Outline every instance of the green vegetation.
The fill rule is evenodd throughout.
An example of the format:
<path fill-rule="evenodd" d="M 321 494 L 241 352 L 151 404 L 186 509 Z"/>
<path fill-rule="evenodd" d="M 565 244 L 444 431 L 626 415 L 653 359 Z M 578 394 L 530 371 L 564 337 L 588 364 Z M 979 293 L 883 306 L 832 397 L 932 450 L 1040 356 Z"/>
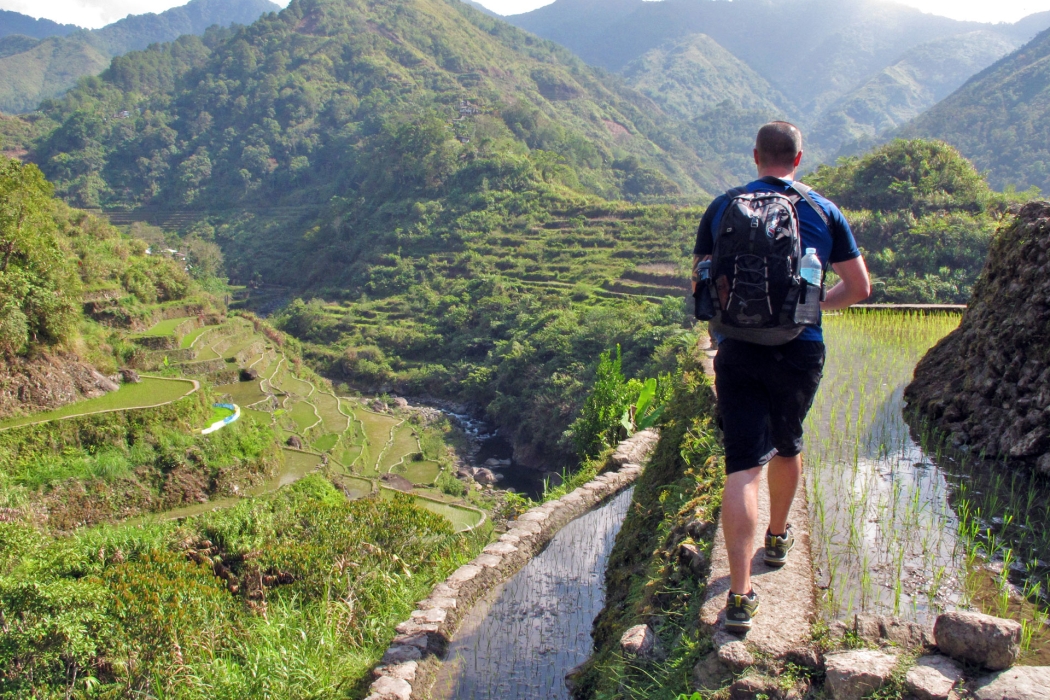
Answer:
<path fill-rule="evenodd" d="M 232 23 L 249 24 L 261 14 L 280 8 L 267 0 L 193 0 L 184 6 L 172 8 L 159 14 L 132 15 L 99 29 L 85 30 L 9 47 L 0 58 L 0 110 L 7 113 L 27 112 L 36 108 L 42 100 L 54 97 L 73 87 L 81 77 L 96 75 L 108 67 L 112 58 L 133 50 L 140 50 L 155 42 L 172 41 L 184 34 L 200 34 L 213 25 L 227 26 Z M 110 116 L 120 118 L 119 112 Z"/>
<path fill-rule="evenodd" d="M 709 526 L 701 531 L 687 525 L 692 522 L 713 523 L 717 516 L 724 476 L 714 424 L 714 395 L 697 356 L 683 356 L 673 381 L 674 388 L 662 421 L 660 439 L 648 466 L 636 485 L 633 502 L 616 541 L 606 572 L 606 604 L 594 625 L 595 652 L 578 677 L 574 697 L 660 698 L 670 700 L 691 689 L 693 669 L 701 655 L 710 649 L 710 642 L 699 632 L 699 612 L 703 599 L 704 582 L 677 555 L 679 544 L 692 543 L 707 555 L 715 529 Z M 668 657 L 657 664 L 639 664 L 621 655 L 618 642 L 625 629 L 642 622 L 654 626 Z"/>
<path fill-rule="evenodd" d="M 1035 186 L 1045 193 L 1050 192 L 1050 94 L 1047 87 L 1050 82 L 1050 30 L 1043 32 L 1019 50 L 973 77 L 966 85 L 903 128 L 900 133 L 906 136 L 942 139 L 956 147 L 989 177 L 991 184 L 998 188 L 1014 187 L 1023 190 Z"/>
<path fill-rule="evenodd" d="M 389 498 L 350 501 L 322 476 L 313 476 L 275 494 L 180 523 L 102 527 L 55 541 L 22 524 L 0 523 L 0 602 L 7 619 L 22 621 L 8 633 L 0 658 L 6 672 L 0 682 L 0 693 L 5 696 L 153 693 L 182 697 L 341 697 L 358 692 L 371 681 L 369 672 L 387 646 L 395 624 L 404 619 L 429 589 L 476 553 L 488 535 L 455 535 L 449 521 L 414 506 L 410 497 L 392 493 Z"/>
<path fill-rule="evenodd" d="M 954 149 L 941 141 L 896 141 L 859 158 L 845 158 L 835 167 L 823 166 L 805 181 L 843 208 L 873 277 L 872 302 L 966 303 L 986 257 L 991 239 L 1009 204 L 1023 196 L 993 193 L 977 170 Z"/>
<path fill-rule="evenodd" d="M 82 416 L 106 412 L 129 410 L 158 406 L 178 400 L 194 391 L 193 382 L 186 380 L 144 377 L 140 383 L 130 383 L 121 385 L 120 389 L 100 397 L 69 404 L 53 411 L 28 415 L 0 421 L 0 431 L 19 426 L 50 422 L 77 416 Z"/>

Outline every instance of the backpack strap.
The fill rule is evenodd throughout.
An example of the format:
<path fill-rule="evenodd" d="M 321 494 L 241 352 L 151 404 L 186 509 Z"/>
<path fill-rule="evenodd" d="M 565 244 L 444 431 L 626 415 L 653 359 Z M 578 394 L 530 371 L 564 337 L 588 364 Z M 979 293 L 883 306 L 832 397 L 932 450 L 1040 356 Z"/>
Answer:
<path fill-rule="evenodd" d="M 817 203 L 812 196 L 812 188 L 800 182 L 795 181 L 789 186 L 803 198 L 818 215 L 826 226 L 830 227 L 830 222 L 827 215 L 824 211 Z"/>

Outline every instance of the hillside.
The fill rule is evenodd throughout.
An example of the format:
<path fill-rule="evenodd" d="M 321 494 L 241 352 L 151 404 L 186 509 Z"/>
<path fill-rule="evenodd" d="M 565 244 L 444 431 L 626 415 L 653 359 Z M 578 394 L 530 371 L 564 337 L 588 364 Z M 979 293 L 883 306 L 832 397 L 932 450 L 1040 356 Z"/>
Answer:
<path fill-rule="evenodd" d="M 811 156 L 832 160 L 843 143 L 899 125 L 960 85 L 967 78 L 1050 25 L 1050 13 L 1039 13 L 1011 25 L 961 22 L 920 12 L 916 9 L 877 0 L 843 3 L 832 0 L 743 0 L 720 2 L 709 0 L 621 1 L 614 3 L 596 3 L 589 0 L 560 0 L 532 12 L 506 17 L 509 22 L 569 47 L 588 62 L 617 72 L 659 46 L 702 32 L 745 63 L 791 102 L 772 100 L 790 108 L 794 118 L 810 135 Z M 755 37 L 791 36 L 791 63 L 783 61 L 784 49 L 777 41 L 755 41 Z M 705 93 L 710 88 L 701 82 L 691 89 Z"/>
<path fill-rule="evenodd" d="M 843 208 L 872 276 L 872 302 L 966 303 L 984 263 L 995 229 L 1013 200 L 1012 196 L 994 193 L 977 169 L 954 149 L 941 141 L 897 140 L 863 156 L 842 159 L 836 167 L 822 166 L 805 181 Z"/>
<path fill-rule="evenodd" d="M 78 26 L 71 24 L 61 24 L 45 18 L 36 18 L 20 13 L 8 10 L 0 10 L 0 37 L 6 37 L 12 35 L 19 35 L 37 39 L 42 39 L 52 36 L 64 36 L 80 30 Z"/>
<path fill-rule="evenodd" d="M 979 168 L 988 172 L 989 181 L 996 188 L 1015 186 L 1023 190 L 1033 186 L 1050 193 L 1050 29 L 1018 50 L 975 76 L 957 91 L 900 130 L 901 135 L 942 139 L 955 146 Z"/>
<path fill-rule="evenodd" d="M 870 144 L 883 134 L 900 127 L 956 90 L 971 77 L 1018 47 L 1017 43 L 999 33 L 982 30 L 922 44 L 906 52 L 900 59 L 839 99 L 824 112 L 812 129 L 810 136 L 822 149 L 826 159 L 830 160 L 845 144 L 850 144 L 853 150 L 860 150 L 854 142 Z"/>
<path fill-rule="evenodd" d="M 108 65 L 111 58 L 133 50 L 143 49 L 152 43 L 171 41 L 184 34 L 201 34 L 211 25 L 250 24 L 262 14 L 280 9 L 268 0 L 192 0 L 188 4 L 157 14 L 132 15 L 98 30 L 83 30 L 65 35 L 53 36 L 38 42 L 29 42 L 19 37 L 8 37 L 0 53 L 0 110 L 9 114 L 34 110 L 42 100 L 56 96 L 75 85 L 80 77 L 100 74 Z M 23 50 L 14 51 L 17 40 Z"/>
<path fill-rule="evenodd" d="M 741 109 L 788 115 L 791 111 L 789 100 L 746 64 L 704 34 L 688 35 L 679 41 L 669 41 L 633 60 L 622 69 L 622 74 L 630 86 L 651 98 L 667 112 L 684 120 L 690 120 L 725 102 Z"/>

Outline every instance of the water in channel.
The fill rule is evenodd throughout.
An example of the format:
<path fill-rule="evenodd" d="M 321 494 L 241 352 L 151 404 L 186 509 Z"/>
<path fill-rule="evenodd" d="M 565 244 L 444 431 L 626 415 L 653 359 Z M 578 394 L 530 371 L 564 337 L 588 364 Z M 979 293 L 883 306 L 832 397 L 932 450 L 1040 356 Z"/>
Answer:
<path fill-rule="evenodd" d="M 569 698 L 563 677 L 570 669 L 586 660 L 592 652 L 591 627 L 604 602 L 604 572 L 613 544 L 631 502 L 633 488 L 620 493 L 604 505 L 572 521 L 554 536 L 548 547 L 508 581 L 479 602 L 464 621 L 451 647 L 432 696 L 444 700 L 556 700 Z"/>

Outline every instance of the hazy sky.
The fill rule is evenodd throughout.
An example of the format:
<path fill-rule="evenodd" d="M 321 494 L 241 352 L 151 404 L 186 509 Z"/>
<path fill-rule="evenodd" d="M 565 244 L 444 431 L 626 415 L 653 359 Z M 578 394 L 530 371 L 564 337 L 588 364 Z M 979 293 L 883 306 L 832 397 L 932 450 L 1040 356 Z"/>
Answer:
<path fill-rule="evenodd" d="M 36 17 L 45 17 L 63 23 L 71 23 L 86 27 L 99 27 L 131 14 L 157 12 L 183 4 L 187 0 L 0 0 L 0 8 L 16 11 Z M 1012 22 L 1034 12 L 1050 10 L 1050 0 L 896 0 L 902 3 L 932 13 L 955 18 L 991 22 Z M 512 14 L 527 11 L 548 4 L 553 0 L 479 0 L 483 5 L 501 14 Z M 281 5 L 286 5 L 289 0 L 274 0 Z"/>

